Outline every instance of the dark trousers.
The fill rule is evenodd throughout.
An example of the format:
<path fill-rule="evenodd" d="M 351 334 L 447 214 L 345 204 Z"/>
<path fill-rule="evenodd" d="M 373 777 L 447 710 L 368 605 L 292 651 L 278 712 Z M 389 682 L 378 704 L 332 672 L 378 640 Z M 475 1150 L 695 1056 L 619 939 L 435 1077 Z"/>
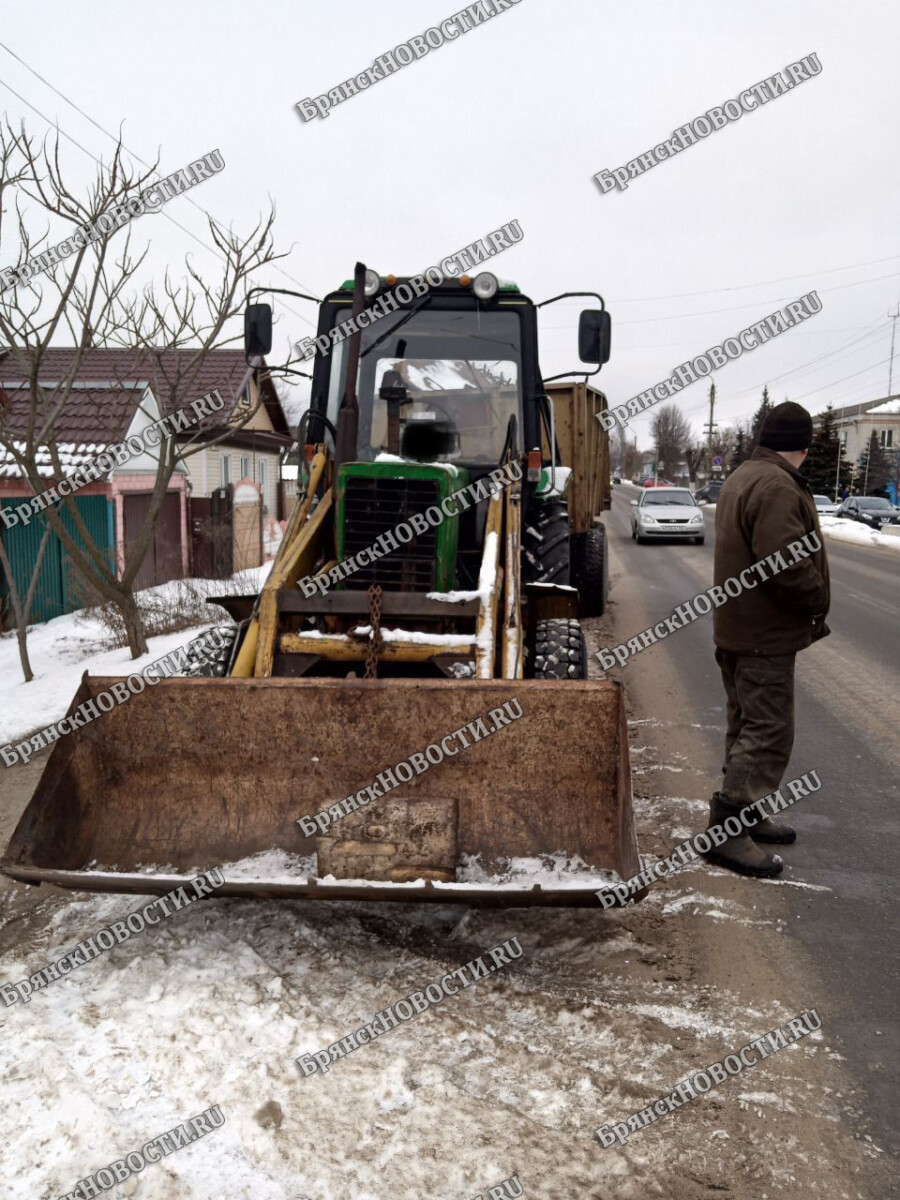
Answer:
<path fill-rule="evenodd" d="M 720 668 L 727 697 L 727 727 L 724 774 L 721 790 L 722 802 L 741 808 L 776 790 L 781 782 L 791 754 L 794 736 L 794 670 L 796 654 L 765 656 L 739 655 L 716 648 L 716 660 Z"/>

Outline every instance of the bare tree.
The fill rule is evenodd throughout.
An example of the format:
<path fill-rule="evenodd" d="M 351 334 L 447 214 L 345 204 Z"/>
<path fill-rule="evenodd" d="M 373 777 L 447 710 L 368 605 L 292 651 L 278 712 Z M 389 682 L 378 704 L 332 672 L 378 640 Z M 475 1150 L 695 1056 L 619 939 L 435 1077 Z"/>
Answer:
<path fill-rule="evenodd" d="M 641 455 L 638 449 L 636 439 L 626 443 L 624 455 L 623 469 L 626 478 L 631 479 L 636 475 L 641 461 Z"/>
<path fill-rule="evenodd" d="M 690 442 L 691 430 L 688 422 L 676 405 L 670 404 L 659 408 L 652 419 L 651 429 L 658 466 L 658 473 L 667 478 L 674 478 L 685 455 L 685 449 Z"/>
<path fill-rule="evenodd" d="M 691 491 L 696 491 L 697 483 L 697 472 L 704 462 L 706 455 L 706 447 L 699 445 L 685 446 L 684 456 L 688 469 L 689 479 L 689 483 Z"/>
<path fill-rule="evenodd" d="M 625 428 L 619 425 L 616 425 L 611 442 L 611 448 L 614 466 L 618 466 L 620 470 L 625 471 L 625 462 L 628 442 Z"/>
<path fill-rule="evenodd" d="M 66 475 L 60 460 L 58 430 L 89 348 L 128 348 L 155 380 L 154 392 L 164 413 L 199 395 L 196 384 L 208 354 L 236 339 L 223 336 L 226 324 L 243 310 L 250 273 L 275 260 L 271 232 L 275 212 L 270 211 L 245 238 L 209 219 L 209 235 L 224 264 L 218 283 L 208 284 L 188 259 L 183 267 L 187 278 L 178 283 L 167 268 L 159 293 L 150 283 L 138 292 L 135 279 L 147 252 L 131 255 L 132 225 L 109 231 L 31 280 L 0 292 L 0 338 L 8 350 L 6 364 L 15 363 L 26 386 L 28 413 L 26 434 L 0 422 L 0 441 L 36 494 Z M 16 131 L 8 122 L 0 128 L 0 238 L 4 231 L 7 190 L 15 184 L 19 266 L 53 244 L 47 226 L 35 234 L 35 225 L 55 218 L 70 225 L 86 225 L 138 195 L 156 177 L 156 167 L 137 172 L 125 163 L 120 142 L 108 167 L 100 169 L 83 199 L 66 185 L 59 157 L 59 138 L 39 145 L 22 129 Z M 147 652 L 146 637 L 133 586 L 149 546 L 171 477 L 181 459 L 201 449 L 196 437 L 189 442 L 164 441 L 160 447 L 150 506 L 137 536 L 129 544 L 121 577 L 93 538 L 72 497 L 46 510 L 47 520 L 81 576 L 120 611 L 133 658 Z M 48 348 L 64 334 L 75 347 L 67 377 L 51 388 L 42 384 L 42 367 Z M 52 479 L 38 471 L 38 457 L 50 452 Z M 244 410 L 232 431 L 251 420 L 259 403 Z M 72 527 L 62 520 L 64 506 Z"/>
<path fill-rule="evenodd" d="M 711 448 L 711 456 L 709 466 L 712 467 L 712 458 L 719 457 L 722 461 L 722 468 L 714 468 L 724 473 L 727 469 L 731 457 L 735 448 L 736 430 L 732 428 L 718 428 L 714 433 Z"/>

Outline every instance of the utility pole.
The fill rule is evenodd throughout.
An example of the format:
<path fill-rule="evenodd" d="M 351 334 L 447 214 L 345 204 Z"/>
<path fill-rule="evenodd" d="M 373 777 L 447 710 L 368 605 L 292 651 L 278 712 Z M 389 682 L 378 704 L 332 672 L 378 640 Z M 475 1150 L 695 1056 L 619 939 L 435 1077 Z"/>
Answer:
<path fill-rule="evenodd" d="M 710 409 L 709 410 L 709 420 L 707 428 L 707 454 L 711 469 L 713 454 L 713 440 L 715 427 L 714 420 L 714 412 L 716 396 L 716 387 L 714 381 L 711 381 L 709 396 Z"/>

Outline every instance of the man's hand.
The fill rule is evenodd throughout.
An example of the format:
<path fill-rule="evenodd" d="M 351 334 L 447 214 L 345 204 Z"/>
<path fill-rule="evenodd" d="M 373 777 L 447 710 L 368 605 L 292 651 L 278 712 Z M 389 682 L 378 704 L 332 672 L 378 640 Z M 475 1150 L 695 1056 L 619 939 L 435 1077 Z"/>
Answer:
<path fill-rule="evenodd" d="M 813 642 L 830 635 L 831 631 L 825 622 L 824 614 L 815 614 L 812 619 L 813 631 Z"/>

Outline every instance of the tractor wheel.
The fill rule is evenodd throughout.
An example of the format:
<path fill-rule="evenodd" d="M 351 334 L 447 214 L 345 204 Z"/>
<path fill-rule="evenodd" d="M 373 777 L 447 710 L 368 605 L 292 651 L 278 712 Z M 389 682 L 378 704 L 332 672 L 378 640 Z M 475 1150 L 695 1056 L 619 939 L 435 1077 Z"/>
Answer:
<path fill-rule="evenodd" d="M 555 618 L 538 621 L 535 628 L 534 642 L 531 651 L 529 676 L 536 679 L 586 679 L 588 675 L 587 652 L 583 633 L 577 620 Z"/>
<path fill-rule="evenodd" d="M 596 524 L 590 531 L 573 536 L 571 550 L 573 584 L 579 592 L 579 612 L 582 617 L 596 617 L 604 614 L 607 602 L 609 582 L 608 577 L 608 562 L 605 527 Z"/>
<path fill-rule="evenodd" d="M 219 626 L 216 631 L 223 640 L 222 648 L 209 650 L 204 646 L 201 639 L 195 639 L 188 644 L 187 652 L 189 661 L 182 674 L 187 677 L 221 678 L 226 675 L 232 652 L 241 627 L 237 622 L 227 625 Z"/>
<path fill-rule="evenodd" d="M 522 538 L 522 583 L 548 583 L 568 585 L 570 581 L 570 536 L 567 504 L 564 500 L 554 499 L 543 501 L 534 498 L 526 510 Z"/>

